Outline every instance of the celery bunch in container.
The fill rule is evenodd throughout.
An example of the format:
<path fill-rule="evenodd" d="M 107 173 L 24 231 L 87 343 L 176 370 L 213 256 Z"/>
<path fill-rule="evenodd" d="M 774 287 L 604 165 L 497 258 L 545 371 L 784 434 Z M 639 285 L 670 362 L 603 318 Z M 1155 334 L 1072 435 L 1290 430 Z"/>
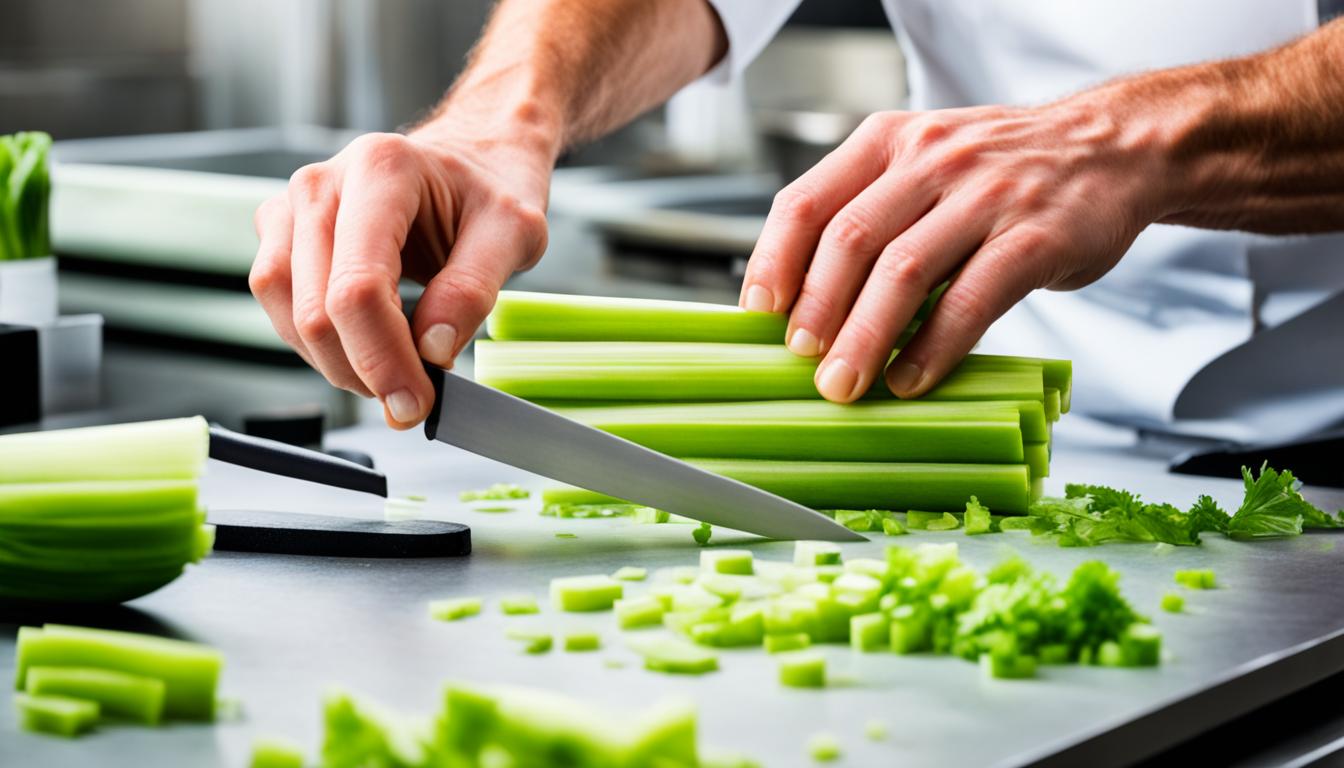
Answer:
<path fill-rule="evenodd" d="M 705 303 L 556 295 L 504 291 L 486 327 L 493 338 L 476 343 L 475 379 L 499 390 L 549 406 L 562 415 L 809 506 L 823 509 L 859 508 L 961 511 L 973 494 L 1001 513 L 1025 513 L 1049 472 L 1052 426 L 1071 406 L 1072 368 L 1070 361 L 1001 355 L 971 355 L 931 392 L 916 401 L 899 401 L 879 385 L 854 404 L 840 405 L 822 401 L 813 381 L 818 360 L 796 356 L 783 345 L 786 317 Z M 617 501 L 573 489 L 548 492 L 547 501 L 610 503 Z M 939 297 L 935 290 L 902 336 L 913 334 Z"/>
<path fill-rule="evenodd" d="M 140 423 L 0 436 L 0 600 L 75 603 L 118 603 L 141 596 L 172 582 L 188 564 L 200 561 L 213 547 L 213 531 L 198 500 L 198 479 L 208 454 L 208 424 L 199 417 Z"/>
<path fill-rule="evenodd" d="M 49 135 L 39 132 L 24 132 L 0 137 L 0 262 L 44 257 L 50 255 L 49 226 L 49 202 L 51 187 L 48 158 L 52 141 Z"/>

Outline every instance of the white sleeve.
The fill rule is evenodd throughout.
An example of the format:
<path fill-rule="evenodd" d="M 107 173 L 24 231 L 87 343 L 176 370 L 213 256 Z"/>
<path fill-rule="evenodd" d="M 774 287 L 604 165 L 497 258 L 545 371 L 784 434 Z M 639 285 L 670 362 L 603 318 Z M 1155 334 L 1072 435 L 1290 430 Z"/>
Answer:
<path fill-rule="evenodd" d="M 725 30 L 728 41 L 728 49 L 724 59 L 702 78 L 711 82 L 724 83 L 739 75 L 762 51 L 800 4 L 802 0 L 706 0 L 716 12 Z"/>

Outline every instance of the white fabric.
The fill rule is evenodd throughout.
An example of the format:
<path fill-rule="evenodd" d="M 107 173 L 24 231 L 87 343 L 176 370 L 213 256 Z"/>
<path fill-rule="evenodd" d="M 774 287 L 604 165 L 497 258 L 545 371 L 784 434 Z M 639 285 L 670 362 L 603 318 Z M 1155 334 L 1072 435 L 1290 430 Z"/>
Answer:
<path fill-rule="evenodd" d="M 1311 323 L 1292 321 L 1344 291 L 1344 234 L 1283 238 L 1155 225 L 1144 231 L 1117 268 L 1092 286 L 1070 293 L 1038 291 L 996 323 L 981 345 L 987 351 L 1063 356 L 1075 360 L 1074 409 L 1106 418 L 1155 428 L 1239 438 L 1285 439 L 1329 425 L 1344 415 L 1344 353 L 1312 361 L 1290 351 L 1318 347 L 1320 333 L 1337 340 L 1344 328 L 1330 323 L 1344 312 L 1326 312 Z M 938 0 L 883 0 L 906 55 L 912 110 L 987 104 L 1042 104 L 1127 73 L 1249 54 L 1277 46 L 1318 27 L 1317 0 Z M 742 70 L 798 4 L 792 0 L 712 0 L 735 47 L 719 76 Z M 1246 384 L 1257 377 L 1237 375 L 1238 365 L 1273 369 L 1294 385 L 1280 397 L 1271 386 Z M 1236 353 L 1259 331 L 1254 355 Z M 1203 395 L 1181 397 L 1186 389 Z"/>

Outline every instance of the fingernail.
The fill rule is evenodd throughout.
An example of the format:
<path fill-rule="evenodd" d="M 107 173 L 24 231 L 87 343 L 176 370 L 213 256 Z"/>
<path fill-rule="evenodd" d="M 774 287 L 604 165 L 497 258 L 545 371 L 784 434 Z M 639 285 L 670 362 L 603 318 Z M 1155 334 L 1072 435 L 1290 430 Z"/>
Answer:
<path fill-rule="evenodd" d="M 818 390 L 829 400 L 847 402 L 858 396 L 857 390 L 859 382 L 858 372 L 841 358 L 823 364 L 817 376 L 816 382 Z"/>
<path fill-rule="evenodd" d="M 456 329 L 451 325 L 440 323 L 430 326 L 420 338 L 418 349 L 421 357 L 430 362 L 440 366 L 446 366 L 452 361 L 457 335 Z"/>
<path fill-rule="evenodd" d="M 807 357 L 816 356 L 820 351 L 820 340 L 805 328 L 796 328 L 787 342 L 787 347 L 796 355 Z"/>
<path fill-rule="evenodd" d="M 403 389 L 395 392 L 384 398 L 384 402 L 394 419 L 402 423 L 413 423 L 420 417 L 420 406 L 418 400 L 409 390 Z"/>
<path fill-rule="evenodd" d="M 917 391 L 924 378 L 924 372 L 920 367 L 912 363 L 896 360 L 889 369 L 886 376 L 888 385 L 892 392 L 900 396 L 912 393 Z"/>
<path fill-rule="evenodd" d="M 746 291 L 743 308 L 749 311 L 760 312 L 772 312 L 774 305 L 774 298 L 772 292 L 767 288 L 758 284 L 753 284 Z"/>

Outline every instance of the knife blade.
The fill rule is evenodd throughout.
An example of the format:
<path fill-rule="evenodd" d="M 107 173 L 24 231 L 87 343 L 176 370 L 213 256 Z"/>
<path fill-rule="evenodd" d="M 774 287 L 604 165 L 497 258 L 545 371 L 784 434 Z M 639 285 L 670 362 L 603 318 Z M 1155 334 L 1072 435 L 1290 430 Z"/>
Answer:
<path fill-rule="evenodd" d="M 425 366 L 436 390 L 435 403 L 425 425 L 426 437 L 559 481 L 720 526 L 778 539 L 817 539 L 860 542 L 866 538 L 811 509 L 740 482 L 697 468 L 687 463 L 559 415 L 547 409 L 431 365 Z"/>

